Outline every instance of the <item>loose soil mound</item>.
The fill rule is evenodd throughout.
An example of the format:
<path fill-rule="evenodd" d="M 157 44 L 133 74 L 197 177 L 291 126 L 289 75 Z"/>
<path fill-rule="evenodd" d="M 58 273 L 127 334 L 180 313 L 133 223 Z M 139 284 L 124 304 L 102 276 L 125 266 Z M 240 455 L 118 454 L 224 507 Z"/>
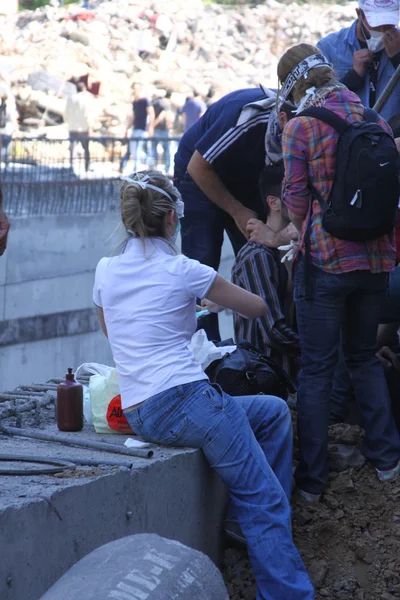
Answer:
<path fill-rule="evenodd" d="M 316 505 L 306 505 L 294 499 L 293 510 L 294 541 L 299 549 L 316 589 L 316 599 L 363 600 L 398 600 L 400 596 L 400 479 L 391 483 L 380 483 L 374 469 L 368 464 L 358 469 L 348 469 L 341 472 L 331 472 L 328 486 L 321 503 Z M 224 560 L 224 574 L 231 600 L 255 600 L 255 586 L 246 552 L 235 548 L 227 548 Z M 330 441 L 335 444 L 360 445 L 361 431 L 358 427 L 336 426 L 331 429 Z"/>

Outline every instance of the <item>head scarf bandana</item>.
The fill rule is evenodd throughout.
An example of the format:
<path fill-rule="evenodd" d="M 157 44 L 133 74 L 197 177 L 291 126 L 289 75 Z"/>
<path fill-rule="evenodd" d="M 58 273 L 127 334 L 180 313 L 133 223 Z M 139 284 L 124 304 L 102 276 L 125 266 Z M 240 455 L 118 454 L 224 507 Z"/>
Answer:
<path fill-rule="evenodd" d="M 290 72 L 286 78 L 284 84 L 279 93 L 279 106 L 281 106 L 289 97 L 296 83 L 303 77 L 307 79 L 308 72 L 312 69 L 322 67 L 331 66 L 328 60 L 321 54 L 315 54 L 306 58 L 295 66 Z"/>

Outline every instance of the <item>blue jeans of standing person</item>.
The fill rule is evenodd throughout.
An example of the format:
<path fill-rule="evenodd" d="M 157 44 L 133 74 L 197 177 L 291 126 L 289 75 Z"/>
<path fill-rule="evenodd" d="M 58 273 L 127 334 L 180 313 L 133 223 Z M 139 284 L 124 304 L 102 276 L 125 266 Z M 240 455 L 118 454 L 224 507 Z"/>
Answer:
<path fill-rule="evenodd" d="M 170 169 L 170 151 L 169 130 L 161 130 L 156 128 L 154 131 L 154 135 L 152 141 L 152 152 L 153 168 L 157 168 L 158 160 L 158 147 L 159 143 L 162 146 L 163 152 L 164 169 L 166 174 L 168 174 Z"/>
<path fill-rule="evenodd" d="M 204 380 L 174 387 L 151 398 L 134 410 L 125 414 L 130 426 L 147 441 L 173 446 L 201 448 L 210 466 L 216 470 L 229 489 L 233 510 L 247 541 L 249 554 L 257 584 L 257 600 L 312 600 L 314 596 L 313 588 L 299 554 L 292 541 L 291 528 L 291 514 L 289 502 L 292 483 L 292 432 L 290 412 L 285 402 L 279 398 L 268 396 L 231 397 L 212 387 L 208 381 Z"/>
<path fill-rule="evenodd" d="M 147 139 L 148 135 L 145 130 L 137 129 L 133 129 L 131 135 L 131 139 L 128 143 L 127 151 L 125 155 L 122 159 L 120 165 L 120 169 L 122 173 L 131 156 L 133 156 L 134 164 L 133 168 L 133 172 L 137 172 L 140 159 L 146 158 L 145 159 L 148 166 L 151 158 L 147 154 Z"/>
<path fill-rule="evenodd" d="M 312 265 L 309 271 L 310 299 L 306 298 L 304 263 L 301 257 L 295 272 L 294 292 L 298 328 L 301 344 L 302 371 L 299 376 L 298 403 L 298 425 L 300 460 L 295 476 L 297 486 L 304 491 L 315 494 L 321 493 L 328 479 L 327 460 L 329 409 L 334 374 L 337 363 L 342 331 L 343 339 L 343 350 L 348 371 L 352 381 L 365 433 L 362 451 L 365 456 L 377 469 L 384 470 L 392 468 L 400 458 L 400 440 L 392 415 L 390 398 L 382 366 L 376 356 L 377 346 L 377 331 L 380 320 L 381 309 L 385 299 L 388 277 L 385 273 L 373 274 L 369 271 L 355 271 L 338 275 L 328 273 Z"/>
<path fill-rule="evenodd" d="M 384 324 L 393 324 L 400 323 L 400 268 L 399 266 L 389 275 L 389 284 L 387 297 L 383 308 L 380 322 Z"/>

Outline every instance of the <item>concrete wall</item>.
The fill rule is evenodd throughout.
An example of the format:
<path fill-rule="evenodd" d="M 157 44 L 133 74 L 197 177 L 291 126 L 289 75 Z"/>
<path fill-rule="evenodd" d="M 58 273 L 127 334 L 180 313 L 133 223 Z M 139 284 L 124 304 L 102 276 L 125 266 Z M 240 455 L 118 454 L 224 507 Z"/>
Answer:
<path fill-rule="evenodd" d="M 90 361 L 111 363 L 112 359 L 107 341 L 99 330 L 92 298 L 94 270 L 99 259 L 114 252 L 121 238 L 116 234 L 109 240 L 119 221 L 117 216 L 111 213 L 98 215 L 47 216 L 12 219 L 8 251 L 0 260 L 0 390 L 11 389 L 21 383 L 28 383 L 62 375 L 68 366 L 77 367 L 80 363 Z"/>
<path fill-rule="evenodd" d="M 159 449 L 153 459 L 136 459 L 138 466 L 131 470 L 126 469 L 94 478 L 89 470 L 79 478 L 74 476 L 58 478 L 48 476 L 14 477 L 3 477 L 0 504 L 0 527 L 1 531 L 0 554 L 0 600 L 36 600 L 75 563 L 93 550 L 110 541 L 136 533 L 156 533 L 202 551 L 218 564 L 221 558 L 222 540 L 222 523 L 226 500 L 225 488 L 217 475 L 207 464 L 201 451 L 189 450 Z M 38 442 L 29 453 L 37 455 L 43 446 L 51 453 L 46 444 Z"/>

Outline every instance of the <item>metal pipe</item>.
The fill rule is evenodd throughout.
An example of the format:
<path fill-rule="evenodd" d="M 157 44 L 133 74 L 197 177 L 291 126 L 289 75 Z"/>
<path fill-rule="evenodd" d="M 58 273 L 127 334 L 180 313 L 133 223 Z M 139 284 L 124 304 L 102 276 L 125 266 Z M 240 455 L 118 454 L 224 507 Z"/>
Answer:
<path fill-rule="evenodd" d="M 62 444 L 70 446 L 76 446 L 89 449 L 120 454 L 142 458 L 151 458 L 154 454 L 153 450 L 129 448 L 119 445 L 82 439 L 72 438 L 68 436 L 61 434 L 56 435 L 29 429 L 10 427 L 0 424 L 0 430 L 9 435 L 31 438 L 45 441 L 62 443 Z"/>
<path fill-rule="evenodd" d="M 383 108 L 391 95 L 400 79 L 400 64 L 396 69 L 385 88 L 377 101 L 372 109 L 379 113 Z"/>
<path fill-rule="evenodd" d="M 0 454 L 0 471 L 0 475 L 26 475 L 53 474 L 61 472 L 66 469 L 75 469 L 75 464 L 71 461 L 62 460 L 59 458 L 54 458 L 41 457 L 18 455 Z M 48 466 L 38 468 L 26 469 L 10 468 L 12 469 L 2 468 L 1 465 L 4 462 L 18 462 L 31 463 L 44 464 Z"/>
<path fill-rule="evenodd" d="M 64 457 L 67 462 L 70 462 L 76 465 L 91 466 L 112 466 L 123 467 L 128 469 L 132 469 L 134 463 L 130 462 L 123 462 L 125 461 L 120 462 L 116 460 L 91 459 Z M 53 458 L 49 459 L 53 461 Z"/>

